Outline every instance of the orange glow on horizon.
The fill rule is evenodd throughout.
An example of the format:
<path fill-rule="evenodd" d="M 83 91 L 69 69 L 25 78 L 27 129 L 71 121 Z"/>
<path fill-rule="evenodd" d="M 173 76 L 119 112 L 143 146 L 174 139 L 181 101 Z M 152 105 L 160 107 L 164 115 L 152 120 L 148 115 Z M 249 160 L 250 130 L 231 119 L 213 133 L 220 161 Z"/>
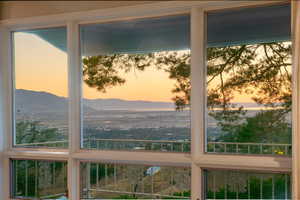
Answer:
<path fill-rule="evenodd" d="M 58 49 L 42 39 L 32 34 L 19 32 L 14 34 L 15 44 L 15 85 L 17 89 L 22 89 L 47 92 L 59 96 L 68 97 L 68 82 L 67 77 L 68 73 L 67 64 L 67 57 L 66 53 Z M 168 73 L 161 71 L 156 71 L 150 68 L 142 72 L 130 72 L 126 74 L 122 74 L 122 77 L 126 79 L 126 84 L 107 89 L 107 93 L 101 93 L 94 88 L 90 88 L 85 84 L 83 82 L 83 97 L 91 99 L 100 98 L 104 99 L 111 98 L 115 98 L 127 100 L 134 100 L 157 101 L 171 102 L 173 97 L 176 95 L 171 92 L 174 87 L 175 81 L 168 78 Z M 249 97 L 249 96 L 236 94 L 235 102 L 253 102 Z"/>

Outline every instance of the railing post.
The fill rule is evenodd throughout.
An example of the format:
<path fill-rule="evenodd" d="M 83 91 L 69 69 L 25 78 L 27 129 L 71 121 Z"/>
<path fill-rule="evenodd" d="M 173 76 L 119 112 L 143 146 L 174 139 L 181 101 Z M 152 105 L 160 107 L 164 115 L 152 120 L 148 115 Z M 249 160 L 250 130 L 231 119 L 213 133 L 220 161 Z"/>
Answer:
<path fill-rule="evenodd" d="M 28 197 L 28 160 L 25 160 L 25 196 Z"/>
<path fill-rule="evenodd" d="M 38 197 L 39 197 L 38 192 L 38 161 L 37 160 L 33 161 L 35 162 L 35 196 Z"/>
<path fill-rule="evenodd" d="M 261 155 L 263 151 L 262 144 L 259 145 L 260 149 L 260 153 Z"/>
<path fill-rule="evenodd" d="M 90 194 L 91 184 L 90 174 L 91 170 L 91 164 L 89 161 L 87 164 L 86 170 L 87 176 L 85 177 L 87 177 L 86 181 L 87 191 L 87 197 L 90 198 L 91 198 Z"/>

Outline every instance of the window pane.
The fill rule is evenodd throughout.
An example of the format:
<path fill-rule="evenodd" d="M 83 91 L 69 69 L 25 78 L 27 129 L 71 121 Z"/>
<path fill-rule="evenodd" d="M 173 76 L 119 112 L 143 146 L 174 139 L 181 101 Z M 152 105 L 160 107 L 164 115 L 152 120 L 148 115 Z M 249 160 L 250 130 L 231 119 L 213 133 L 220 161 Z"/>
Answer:
<path fill-rule="evenodd" d="M 259 173 L 236 171 L 230 171 L 206 170 L 205 174 L 206 188 L 206 199 L 291 199 L 291 180 L 289 174 L 265 173 Z"/>
<path fill-rule="evenodd" d="M 286 27 L 281 23 L 277 23 L 272 20 L 273 16 L 289 24 L 290 28 L 289 12 L 286 13 L 286 6 L 272 6 L 270 7 L 249 8 L 238 10 L 222 11 L 207 14 L 208 25 L 208 34 L 210 34 L 213 23 L 219 17 L 224 17 L 219 20 L 226 19 L 228 23 L 233 23 L 235 34 L 240 34 L 239 41 L 227 43 L 224 47 L 224 39 L 221 38 L 219 43 L 208 43 L 207 54 L 207 130 L 207 152 L 216 153 L 251 154 L 263 154 L 284 155 L 286 156 L 291 154 L 291 131 L 292 127 L 291 118 L 291 97 L 292 91 L 291 78 L 292 74 L 291 61 L 291 53 L 290 30 L 280 31 L 275 34 L 267 29 L 262 30 L 259 28 L 263 22 L 274 31 Z M 252 18 L 237 18 L 244 11 L 246 16 L 251 11 L 259 13 L 262 21 L 259 23 L 254 23 Z M 215 29 L 219 33 L 213 37 L 221 36 L 226 33 L 228 38 L 233 29 L 226 28 Z M 252 31 L 256 24 L 257 35 L 248 35 L 245 31 L 246 27 Z M 218 37 L 213 39 L 218 42 Z M 283 12 L 285 17 L 281 16 Z"/>
<path fill-rule="evenodd" d="M 14 145 L 17 147 L 49 147 L 66 148 L 68 144 L 67 140 L 68 130 L 68 102 L 67 65 L 66 42 L 66 28 L 51 28 L 17 32 L 13 32 L 15 83 L 15 128 Z"/>
<path fill-rule="evenodd" d="M 189 16 L 171 16 L 159 18 L 142 19 L 101 24 L 84 25 L 80 27 L 81 32 L 83 72 L 83 135 L 82 140 L 83 148 L 96 149 L 131 150 L 141 150 L 186 152 L 190 151 L 190 112 L 189 108 L 190 90 L 190 81 L 189 77 L 190 71 L 189 28 Z"/>
<path fill-rule="evenodd" d="M 67 162 L 49 161 L 27 160 L 11 160 L 12 168 L 12 181 L 11 179 L 12 187 L 12 194 L 13 198 L 19 198 L 34 199 L 38 198 L 45 199 L 56 199 L 67 195 Z"/>
<path fill-rule="evenodd" d="M 85 163 L 81 163 L 81 199 L 94 199 L 98 198 L 105 199 L 162 199 L 166 198 L 175 199 L 190 199 L 190 189 L 191 175 L 190 168 L 184 167 L 151 166 L 104 163 L 93 163 L 87 162 Z"/>

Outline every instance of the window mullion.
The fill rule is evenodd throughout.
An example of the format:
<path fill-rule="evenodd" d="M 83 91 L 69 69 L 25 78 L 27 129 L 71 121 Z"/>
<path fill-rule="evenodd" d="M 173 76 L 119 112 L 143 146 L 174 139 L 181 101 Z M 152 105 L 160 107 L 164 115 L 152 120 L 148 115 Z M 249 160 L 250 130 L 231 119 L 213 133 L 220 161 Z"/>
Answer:
<path fill-rule="evenodd" d="M 11 117 L 12 111 L 12 83 L 11 76 L 12 78 L 11 56 L 11 40 L 10 31 L 4 27 L 0 28 L 0 42 L 1 46 L 0 51 L 0 81 L 1 79 L 0 88 L 0 128 L 1 126 L 0 133 L 0 196 L 4 199 L 9 199 L 9 193 L 10 189 L 9 180 L 9 157 L 5 153 L 11 148 L 12 144 L 12 115 Z"/>
<path fill-rule="evenodd" d="M 292 176 L 292 199 L 299 199 L 300 197 L 300 167 L 299 151 L 300 149 L 299 145 L 300 133 L 299 121 L 300 113 L 299 109 L 300 101 L 300 95 L 299 91 L 300 87 L 300 33 L 300 2 L 296 1 L 292 1 L 292 21 L 293 55 L 293 83 L 292 96 L 293 98 L 292 102 L 293 104 L 292 111 L 293 109 L 292 118 L 293 133 L 292 138 L 293 138 L 292 143 L 292 150 L 293 148 L 292 157 L 293 167 Z"/>
<path fill-rule="evenodd" d="M 199 166 L 197 166 L 195 162 L 197 158 L 204 154 L 205 140 L 205 104 L 206 100 L 205 90 L 206 81 L 205 74 L 205 32 L 204 34 L 205 26 L 205 19 L 204 10 L 197 8 L 192 8 L 191 17 L 191 83 L 192 87 L 191 92 L 191 144 L 192 166 L 192 195 L 191 193 L 192 199 L 202 199 L 203 195 L 202 178 L 202 171 Z"/>
<path fill-rule="evenodd" d="M 68 72 L 69 94 L 69 149 L 70 155 L 76 152 L 80 149 L 81 120 L 80 114 L 81 110 L 81 72 L 79 44 L 79 25 L 75 22 L 69 22 L 67 25 L 67 30 L 68 64 Z M 79 162 L 71 157 L 70 157 L 68 161 L 68 181 L 69 199 L 80 199 L 79 190 Z"/>

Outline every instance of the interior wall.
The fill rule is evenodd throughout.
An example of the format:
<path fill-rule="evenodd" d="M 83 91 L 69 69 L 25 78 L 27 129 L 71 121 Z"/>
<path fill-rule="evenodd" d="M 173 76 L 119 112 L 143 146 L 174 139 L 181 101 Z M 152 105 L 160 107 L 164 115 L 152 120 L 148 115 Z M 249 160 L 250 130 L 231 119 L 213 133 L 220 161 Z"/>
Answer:
<path fill-rule="evenodd" d="M 128 6 L 158 2 L 156 1 L 0 1 L 0 20 L 29 17 L 55 14 L 59 14 L 69 12 L 83 11 L 99 9 L 118 7 L 124 6 Z"/>

